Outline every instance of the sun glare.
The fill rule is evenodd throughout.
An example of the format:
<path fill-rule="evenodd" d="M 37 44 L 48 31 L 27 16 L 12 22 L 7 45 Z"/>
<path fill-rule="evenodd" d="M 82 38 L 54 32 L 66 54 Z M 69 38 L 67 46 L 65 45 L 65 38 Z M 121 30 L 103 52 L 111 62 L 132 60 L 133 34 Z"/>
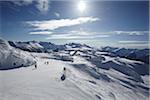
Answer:
<path fill-rule="evenodd" d="M 83 1 L 79 1 L 78 5 L 78 9 L 80 12 L 84 12 L 86 8 L 86 3 Z"/>

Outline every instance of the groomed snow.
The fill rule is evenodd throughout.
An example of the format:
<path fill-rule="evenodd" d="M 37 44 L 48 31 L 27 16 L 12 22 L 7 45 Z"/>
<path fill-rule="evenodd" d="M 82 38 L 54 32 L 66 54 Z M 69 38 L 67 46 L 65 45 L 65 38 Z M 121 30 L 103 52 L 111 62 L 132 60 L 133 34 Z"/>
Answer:
<path fill-rule="evenodd" d="M 148 89 L 148 85 L 139 82 L 135 82 L 129 79 L 131 77 L 124 74 L 113 69 L 108 70 L 100 69 L 98 72 L 92 69 L 92 64 L 83 58 L 78 56 L 74 56 L 74 62 L 68 62 L 59 60 L 51 59 L 47 59 L 46 57 L 50 57 L 51 58 L 51 55 L 47 54 L 39 54 L 33 53 L 34 56 L 36 56 L 37 62 L 37 69 L 34 68 L 34 65 L 29 67 L 24 67 L 16 69 L 3 71 L 0 71 L 0 84 L 1 82 L 0 89 L 0 94 L 1 100 L 121 100 L 148 100 L 149 91 L 146 89 Z M 61 81 L 60 78 L 63 72 L 64 67 L 68 68 L 67 69 L 67 76 L 65 81 Z M 99 75 L 100 79 L 96 79 L 93 75 Z M 49 64 L 45 64 L 48 60 Z M 42 57 L 46 56 L 45 58 Z"/>

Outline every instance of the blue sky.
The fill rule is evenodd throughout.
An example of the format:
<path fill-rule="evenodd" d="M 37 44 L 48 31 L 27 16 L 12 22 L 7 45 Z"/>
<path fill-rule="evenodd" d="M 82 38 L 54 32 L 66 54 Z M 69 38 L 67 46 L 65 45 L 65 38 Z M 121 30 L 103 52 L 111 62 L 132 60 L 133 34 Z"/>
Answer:
<path fill-rule="evenodd" d="M 108 46 L 134 48 L 147 48 L 149 39 L 149 1 L 110 1 L 88 0 L 60 0 L 62 1 L 56 0 L 21 0 L 23 1 L 16 0 L 13 1 L 0 1 L 1 25 L 0 33 L 0 37 L 2 37 L 8 40 L 23 41 L 29 41 L 33 40 L 42 41 L 48 41 L 60 44 L 71 42 L 75 42 L 84 43 L 94 46 L 100 47 L 101 46 Z"/>

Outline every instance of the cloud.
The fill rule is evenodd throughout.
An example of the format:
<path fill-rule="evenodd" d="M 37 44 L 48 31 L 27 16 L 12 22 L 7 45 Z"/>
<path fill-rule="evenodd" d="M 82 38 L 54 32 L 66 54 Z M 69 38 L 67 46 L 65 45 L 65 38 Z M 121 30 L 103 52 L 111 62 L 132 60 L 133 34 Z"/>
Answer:
<path fill-rule="evenodd" d="M 56 12 L 55 13 L 54 12 L 55 16 L 59 18 L 60 16 L 60 14 Z"/>
<path fill-rule="evenodd" d="M 137 48 L 146 48 L 150 47 L 150 44 L 146 43 L 141 44 L 137 44 L 131 43 L 133 44 L 123 44 L 122 47 Z"/>
<path fill-rule="evenodd" d="M 37 21 L 27 21 L 26 24 L 28 24 L 28 25 L 33 27 L 35 31 L 36 30 L 54 30 L 59 28 L 72 26 L 79 25 L 91 22 L 98 21 L 99 19 L 100 18 L 86 17 L 78 17 L 80 18 L 72 19 L 66 19 L 52 20 Z"/>
<path fill-rule="evenodd" d="M 74 39 L 78 40 L 82 39 L 86 40 L 84 39 L 94 39 L 101 38 L 105 38 L 109 37 L 109 35 L 103 34 L 99 34 L 95 32 L 90 32 L 80 31 L 82 32 L 78 31 L 70 31 L 69 33 L 57 34 L 53 34 L 46 38 L 47 39 L 64 39 L 69 40 Z"/>
<path fill-rule="evenodd" d="M 44 13 L 48 11 L 49 7 L 49 0 L 37 0 L 37 5 L 36 6 L 40 12 Z"/>
<path fill-rule="evenodd" d="M 12 0 L 13 3 L 19 6 L 23 6 L 28 5 L 33 3 L 33 0 Z"/>
<path fill-rule="evenodd" d="M 149 33 L 149 31 L 113 31 L 112 33 L 118 34 L 119 35 L 123 34 L 132 35 L 139 35 L 137 36 L 144 35 L 145 33 Z"/>
<path fill-rule="evenodd" d="M 124 41 L 118 41 L 119 44 L 117 44 L 123 47 L 136 48 L 146 48 L 150 47 L 150 45 L 149 41 L 137 41 L 128 40 Z"/>
<path fill-rule="evenodd" d="M 86 36 L 92 34 L 93 35 L 97 33 L 95 32 L 89 32 L 81 30 L 79 31 L 70 31 L 70 33 L 78 35 Z"/>
<path fill-rule="evenodd" d="M 92 36 L 81 36 L 73 35 L 69 35 L 65 34 L 67 35 L 53 35 L 49 37 L 45 38 L 48 39 L 67 39 L 65 40 L 75 39 L 80 40 L 81 39 L 85 40 L 86 39 L 90 39 L 103 38 L 110 37 L 107 35 L 102 35 L 94 36 L 96 35 Z"/>
<path fill-rule="evenodd" d="M 46 13 L 48 11 L 50 4 L 49 6 L 50 0 L 13 0 L 12 2 L 17 5 L 20 6 L 25 6 L 30 5 L 34 3 L 36 8 L 42 13 Z"/>
<path fill-rule="evenodd" d="M 147 43 L 148 45 L 148 41 L 118 41 L 119 43 L 124 44 L 132 44 L 130 43 L 134 44 L 132 43 L 136 44 L 140 44 Z"/>
<path fill-rule="evenodd" d="M 29 34 L 36 35 L 46 35 L 53 34 L 53 32 L 49 31 L 38 31 L 34 32 L 29 32 Z"/>

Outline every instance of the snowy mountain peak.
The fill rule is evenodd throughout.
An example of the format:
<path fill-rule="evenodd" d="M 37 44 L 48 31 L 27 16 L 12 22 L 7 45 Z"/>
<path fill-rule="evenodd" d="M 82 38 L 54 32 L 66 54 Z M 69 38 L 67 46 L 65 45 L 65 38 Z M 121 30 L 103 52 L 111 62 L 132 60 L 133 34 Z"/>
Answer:
<path fill-rule="evenodd" d="M 8 44 L 9 43 L 1 38 L 0 39 L 0 49 L 1 51 L 11 49 L 11 46 Z"/>

